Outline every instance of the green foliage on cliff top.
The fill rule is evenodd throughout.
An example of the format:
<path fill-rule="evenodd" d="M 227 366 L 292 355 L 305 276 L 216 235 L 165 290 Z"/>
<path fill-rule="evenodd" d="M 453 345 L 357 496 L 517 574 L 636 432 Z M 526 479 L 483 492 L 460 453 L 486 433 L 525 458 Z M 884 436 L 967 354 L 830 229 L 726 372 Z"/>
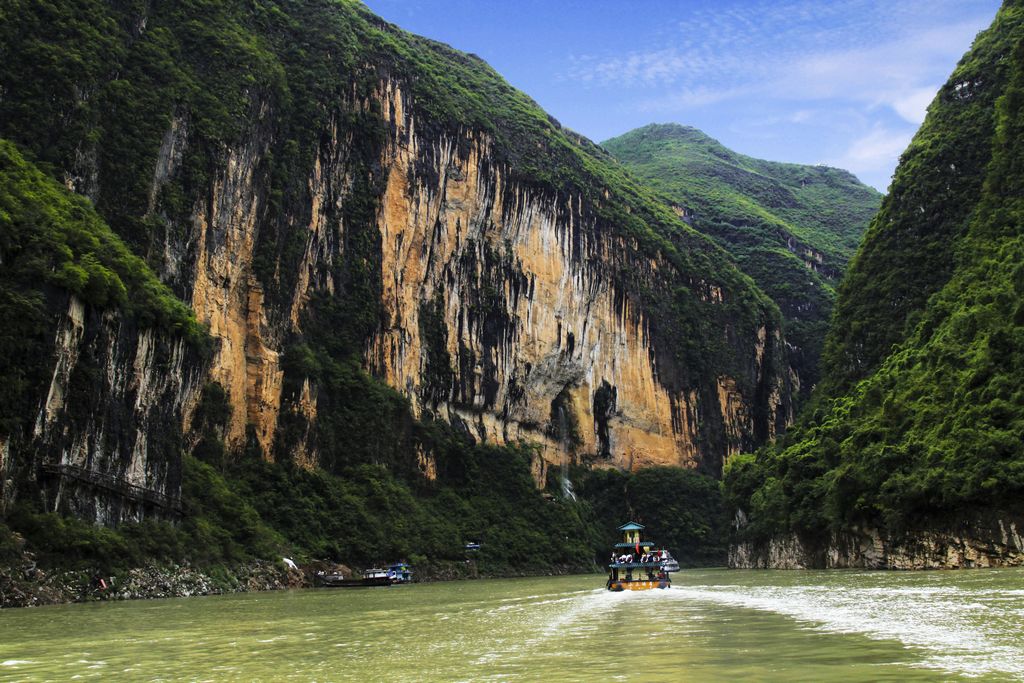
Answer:
<path fill-rule="evenodd" d="M 840 169 L 760 160 L 736 153 L 697 129 L 676 124 L 651 124 L 601 143 L 632 172 L 677 205 L 693 212 L 698 230 L 702 220 L 730 223 L 736 232 L 732 235 L 714 235 L 722 243 L 771 241 L 776 246 L 785 247 L 790 236 L 824 256 L 823 267 L 840 271 L 853 254 L 868 223 L 878 208 L 882 196 L 848 172 Z M 763 234 L 773 228 L 775 234 Z M 745 240 L 743 231 L 751 233 Z"/>
<path fill-rule="evenodd" d="M 1020 516 L 1024 491 L 1024 309 L 1024 171 L 1020 161 L 1024 156 L 1024 10 L 1019 3 L 1007 3 L 988 32 L 982 35 L 935 102 L 920 135 L 903 159 L 886 213 L 893 220 L 875 224 L 868 241 L 892 242 L 897 237 L 883 234 L 888 228 L 899 233 L 905 255 L 921 240 L 921 254 L 937 258 L 940 246 L 932 243 L 936 216 L 925 210 L 915 219 L 892 216 L 907 192 L 946 174 L 951 157 L 940 157 L 922 165 L 922 153 L 955 141 L 975 149 L 957 149 L 956 159 L 989 159 L 979 180 L 965 177 L 948 187 L 945 199 L 970 202 L 970 207 L 948 207 L 952 215 L 967 216 L 959 238 L 941 245 L 952 275 L 909 320 L 907 336 L 870 376 L 839 397 L 825 397 L 776 447 L 731 461 L 725 477 L 730 504 L 745 510 L 752 521 L 745 534 L 757 540 L 790 528 L 811 537 L 861 524 L 878 525 L 893 532 L 936 525 L 987 512 Z M 970 82 L 994 90 L 983 97 L 995 106 L 980 122 L 960 116 L 977 111 L 972 96 L 961 97 L 965 66 L 970 68 Z M 976 132 L 979 125 L 990 125 L 991 131 L 981 139 L 963 138 L 962 125 Z M 896 305 L 889 313 L 898 319 L 906 313 Z M 978 189 L 974 197 L 963 196 L 964 187 Z M 992 52 L 993 45 L 1001 45 L 1005 51 Z"/>
<path fill-rule="evenodd" d="M 198 340 L 204 334 L 191 311 L 160 282 L 141 259 L 131 252 L 95 211 L 89 201 L 70 192 L 26 161 L 12 143 L 0 138 L 0 258 L 5 266 L 2 272 L 5 286 L 17 288 L 26 293 L 47 285 L 75 294 L 85 303 L 101 308 L 122 308 L 144 326 L 151 326 Z"/>
<path fill-rule="evenodd" d="M 162 272 L 163 243 L 181 235 L 229 150 L 237 150 L 253 139 L 271 140 L 271 155 L 263 159 L 258 173 L 268 181 L 266 224 L 261 227 L 256 270 L 270 296 L 290 296 L 304 244 L 294 227 L 308 209 L 308 187 L 297 179 L 309 177 L 324 132 L 336 128 L 358 144 L 379 142 L 391 113 L 378 111 L 371 95 L 386 77 L 397 79 L 415 106 L 418 137 L 475 131 L 493 141 L 494 161 L 507 166 L 511 178 L 546 195 L 587 207 L 597 219 L 596 231 L 624 236 L 639 262 L 660 251 L 674 267 L 679 289 L 647 284 L 640 269 L 623 269 L 614 276 L 657 320 L 651 331 L 677 365 L 693 376 L 742 375 L 760 325 L 774 326 L 775 308 L 712 242 L 685 225 L 645 187 L 626 176 L 601 148 L 563 128 L 480 59 L 388 25 L 354 0 L 288 2 L 259 0 L 106 3 L 100 0 L 55 4 L 17 0 L 0 11 L 0 133 L 16 141 L 56 175 L 72 177 L 78 190 L 95 195 L 99 212 L 136 251 Z M 159 152 L 172 120 L 184 121 L 188 142 L 180 169 L 151 195 Z M 729 344 L 678 345 L 673 339 L 703 339 L 728 326 L 735 333 Z M 717 286 L 731 294 L 719 303 L 704 301 L 692 291 L 697 280 Z M 354 306 L 370 316 L 377 314 L 374 301 L 359 299 Z M 181 295 L 189 283 L 171 282 Z M 371 182 L 360 194 L 380 192 Z"/>
<path fill-rule="evenodd" d="M 737 154 L 693 127 L 652 124 L 601 143 L 628 169 L 676 206 L 685 209 L 694 228 L 713 238 L 735 258 L 737 265 L 775 301 L 784 316 L 787 341 L 797 348 L 790 360 L 800 375 L 805 398 L 819 379 L 819 359 L 834 298 L 833 286 L 843 272 L 882 197 L 847 172 L 834 168 L 770 162 Z"/>

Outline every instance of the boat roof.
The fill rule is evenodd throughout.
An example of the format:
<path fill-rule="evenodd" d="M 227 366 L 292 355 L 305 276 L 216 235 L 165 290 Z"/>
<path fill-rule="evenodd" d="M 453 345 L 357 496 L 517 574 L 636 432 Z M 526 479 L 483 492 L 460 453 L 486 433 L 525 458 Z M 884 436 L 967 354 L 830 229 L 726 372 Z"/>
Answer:
<path fill-rule="evenodd" d="M 656 544 L 650 541 L 642 540 L 637 543 L 629 542 L 624 542 L 615 544 L 615 548 L 635 548 L 636 545 L 640 545 L 642 547 L 654 547 Z"/>
<path fill-rule="evenodd" d="M 618 530 L 621 531 L 644 530 L 644 526 L 632 521 L 631 521 L 619 527 Z"/>

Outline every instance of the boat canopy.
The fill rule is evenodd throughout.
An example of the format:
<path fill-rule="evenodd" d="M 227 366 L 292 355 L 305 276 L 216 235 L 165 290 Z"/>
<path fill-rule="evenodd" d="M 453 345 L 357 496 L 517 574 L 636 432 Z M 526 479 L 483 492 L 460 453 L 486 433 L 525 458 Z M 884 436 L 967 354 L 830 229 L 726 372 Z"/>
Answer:
<path fill-rule="evenodd" d="M 618 528 L 619 531 L 639 531 L 644 529 L 645 527 L 635 522 L 631 521 L 623 525 Z"/>

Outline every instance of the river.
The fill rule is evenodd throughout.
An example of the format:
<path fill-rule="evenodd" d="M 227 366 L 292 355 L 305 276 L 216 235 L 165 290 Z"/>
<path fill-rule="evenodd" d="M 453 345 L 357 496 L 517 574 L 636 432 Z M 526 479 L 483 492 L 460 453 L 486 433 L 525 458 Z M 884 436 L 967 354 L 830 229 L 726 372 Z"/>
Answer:
<path fill-rule="evenodd" d="M 372 589 L 323 589 L 165 600 L 84 604 L 0 611 L 0 680 L 91 680 L 504 681 L 822 681 L 1003 680 L 1024 678 L 1024 569 L 917 573 L 690 570 L 675 574 L 672 590 L 609 594 L 600 575 L 424 584 Z"/>

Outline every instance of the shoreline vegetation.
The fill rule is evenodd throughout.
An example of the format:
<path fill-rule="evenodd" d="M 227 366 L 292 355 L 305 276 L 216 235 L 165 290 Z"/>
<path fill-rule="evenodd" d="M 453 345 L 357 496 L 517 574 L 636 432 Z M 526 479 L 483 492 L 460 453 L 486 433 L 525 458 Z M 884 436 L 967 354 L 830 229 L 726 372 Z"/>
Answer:
<path fill-rule="evenodd" d="M 0 525 L 0 608 L 108 599 L 161 598 L 312 586 L 316 571 L 354 573 L 383 561 L 408 560 L 420 581 L 560 575 L 598 571 L 624 517 L 644 520 L 685 567 L 726 565 L 728 516 L 718 482 L 697 472 L 668 467 L 647 469 L 634 473 L 574 467 L 568 474 L 576 495 L 566 496 L 561 482 L 553 478 L 543 492 L 536 489 L 525 460 L 518 461 L 494 453 L 488 487 L 469 482 L 412 494 L 407 485 L 382 469 L 360 470 L 359 480 L 256 462 L 221 472 L 198 460 L 187 458 L 182 503 L 186 515 L 177 525 L 151 520 L 105 528 L 21 504 Z M 481 542 L 480 550 L 468 554 L 463 545 L 470 541 Z M 288 570 L 283 558 L 292 558 L 300 570 Z M 107 589 L 96 588 L 101 577 Z"/>

